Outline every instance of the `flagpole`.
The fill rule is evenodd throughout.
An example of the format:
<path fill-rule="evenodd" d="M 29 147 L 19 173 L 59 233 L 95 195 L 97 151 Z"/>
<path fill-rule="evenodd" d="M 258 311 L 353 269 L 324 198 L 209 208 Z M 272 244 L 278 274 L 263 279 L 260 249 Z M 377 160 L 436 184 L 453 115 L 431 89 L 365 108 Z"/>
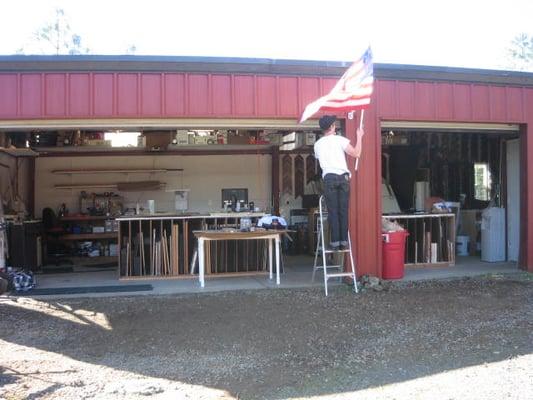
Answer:
<path fill-rule="evenodd" d="M 362 109 L 361 112 L 360 120 L 359 129 L 363 129 L 364 111 L 366 110 Z M 355 171 L 359 170 L 358 169 L 358 166 L 359 158 L 358 156 L 355 161 Z M 361 139 L 362 141 L 362 136 Z"/>

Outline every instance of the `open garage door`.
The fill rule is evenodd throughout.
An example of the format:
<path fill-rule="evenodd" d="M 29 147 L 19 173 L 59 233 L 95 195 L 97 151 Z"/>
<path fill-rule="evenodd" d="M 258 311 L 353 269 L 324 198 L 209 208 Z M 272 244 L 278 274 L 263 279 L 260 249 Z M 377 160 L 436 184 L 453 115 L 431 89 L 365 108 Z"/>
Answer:
<path fill-rule="evenodd" d="M 509 143 L 518 147 L 520 142 L 519 124 L 507 124 L 402 121 L 381 121 L 382 152 L 382 176 L 384 188 L 383 214 L 391 220 L 395 215 L 409 231 L 406 250 L 406 264 L 419 267 L 436 266 L 450 266 L 483 261 L 495 263 L 516 260 L 516 238 L 509 232 L 515 232 L 517 228 L 508 224 L 520 219 L 519 195 L 513 183 L 519 181 L 519 168 L 509 168 Z M 517 150 L 512 155 L 514 163 L 519 163 Z"/>

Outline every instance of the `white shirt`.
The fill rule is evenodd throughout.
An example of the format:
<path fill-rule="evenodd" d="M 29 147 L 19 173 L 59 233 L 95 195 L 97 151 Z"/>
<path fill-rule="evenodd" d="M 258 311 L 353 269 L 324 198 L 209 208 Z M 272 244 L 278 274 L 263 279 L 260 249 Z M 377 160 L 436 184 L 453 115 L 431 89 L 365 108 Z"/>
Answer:
<path fill-rule="evenodd" d="M 314 145 L 314 150 L 315 156 L 319 161 L 322 172 L 322 177 L 329 173 L 340 175 L 347 173 L 351 175 L 346 162 L 345 150 L 351 141 L 345 137 L 338 135 L 329 135 L 321 137 Z"/>

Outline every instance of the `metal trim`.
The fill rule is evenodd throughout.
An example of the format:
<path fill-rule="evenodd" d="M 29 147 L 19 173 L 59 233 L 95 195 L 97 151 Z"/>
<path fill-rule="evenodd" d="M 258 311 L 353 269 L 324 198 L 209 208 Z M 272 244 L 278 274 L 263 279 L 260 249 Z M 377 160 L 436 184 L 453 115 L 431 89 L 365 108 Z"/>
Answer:
<path fill-rule="evenodd" d="M 245 128 L 268 129 L 291 130 L 314 130 L 319 129 L 318 124 L 316 120 L 309 120 L 299 125 L 296 119 L 200 119 L 183 118 L 161 119 L 139 118 L 141 119 L 50 119 L 14 120 L 0 120 L 0 130 L 35 130 L 78 129 L 119 130 L 130 129 L 139 130 L 172 129 L 234 129 Z"/>
<path fill-rule="evenodd" d="M 431 122 L 409 121 L 381 121 L 381 128 L 392 129 L 406 129 L 449 130 L 488 131 L 498 131 L 519 132 L 519 124 L 480 123 L 472 123 L 450 122 Z"/>

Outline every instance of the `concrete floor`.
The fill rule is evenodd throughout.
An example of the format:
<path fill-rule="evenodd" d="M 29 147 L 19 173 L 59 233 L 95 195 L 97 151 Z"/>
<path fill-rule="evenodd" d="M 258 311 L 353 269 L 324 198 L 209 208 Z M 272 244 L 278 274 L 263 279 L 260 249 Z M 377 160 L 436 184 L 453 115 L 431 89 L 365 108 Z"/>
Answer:
<path fill-rule="evenodd" d="M 310 256 L 285 256 L 286 271 L 281 277 L 281 283 L 278 287 L 274 281 L 270 281 L 267 275 L 241 276 L 231 276 L 211 278 L 207 278 L 205 288 L 200 288 L 197 278 L 187 279 L 162 279 L 118 280 L 116 268 L 95 270 L 80 268 L 81 272 L 50 274 L 36 274 L 38 288 L 56 288 L 102 286 L 149 284 L 153 286 L 153 291 L 85 294 L 79 295 L 56 295 L 52 297 L 96 297 L 126 295 L 141 295 L 213 292 L 227 290 L 250 290 L 270 288 L 322 287 L 322 274 L 318 271 L 314 284 L 311 280 L 314 258 Z M 458 257 L 456 265 L 452 267 L 446 267 L 406 268 L 404 281 L 414 281 L 432 279 L 446 279 L 460 277 L 520 272 L 516 263 L 493 263 L 483 262 L 477 257 Z M 329 284 L 336 285 L 335 280 L 331 280 Z M 39 298 L 49 296 L 34 296 Z"/>
<path fill-rule="evenodd" d="M 458 256 L 456 259 L 456 265 L 452 267 L 406 267 L 404 281 L 414 281 L 432 279 L 444 279 L 460 277 L 469 277 L 490 274 L 512 273 L 520 271 L 516 262 L 482 262 L 479 257 L 469 256 Z"/>

